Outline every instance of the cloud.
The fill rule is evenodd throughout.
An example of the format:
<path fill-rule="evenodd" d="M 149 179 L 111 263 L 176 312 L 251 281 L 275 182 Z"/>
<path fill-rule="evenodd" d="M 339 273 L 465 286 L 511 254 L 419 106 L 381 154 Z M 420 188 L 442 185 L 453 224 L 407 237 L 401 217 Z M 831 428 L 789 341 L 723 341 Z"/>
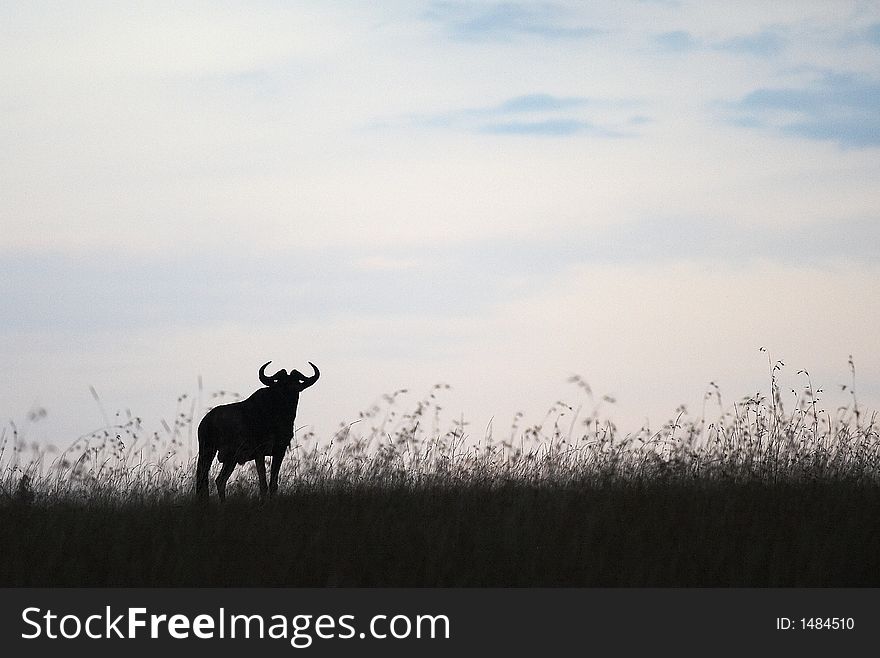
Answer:
<path fill-rule="evenodd" d="M 880 146 L 880 83 L 861 77 L 845 74 L 826 74 L 808 86 L 797 88 L 761 88 L 748 94 L 732 106 L 738 115 L 731 119 L 739 125 L 759 126 L 776 130 L 782 133 L 817 140 L 829 140 L 850 148 L 863 148 Z"/>
<path fill-rule="evenodd" d="M 389 272 L 393 271 L 397 272 L 409 270 L 416 268 L 418 264 L 418 260 L 411 258 L 395 258 L 379 255 L 362 258 L 355 262 L 355 267 L 368 272 L 373 272 L 378 271 Z"/>
<path fill-rule="evenodd" d="M 654 36 L 654 42 L 663 51 L 671 53 L 685 53 L 708 49 L 736 54 L 769 57 L 775 56 L 781 53 L 786 45 L 786 41 L 777 28 L 767 28 L 758 32 L 735 36 L 721 40 L 704 40 L 685 30 L 678 30 L 661 33 Z"/>
<path fill-rule="evenodd" d="M 447 247 L 423 245 L 415 258 L 412 249 L 340 248 L 275 254 L 271 258 L 199 253 L 187 258 L 162 256 L 142 257 L 93 254 L 67 255 L 48 251 L 0 254 L 0 314 L 7 319 L 0 334 L 20 334 L 50 330 L 78 337 L 104 332 L 132 331 L 143 329 L 256 324 L 266 326 L 303 321 L 330 320 L 349 313 L 390 317 L 415 314 L 424 317 L 465 315 L 508 297 L 507 280 L 518 273 L 519 264 L 493 251 L 493 246 L 479 241 Z M 543 273 L 537 270 L 526 288 L 540 281 Z"/>
<path fill-rule="evenodd" d="M 454 39 L 465 41 L 505 41 L 524 36 L 539 37 L 548 40 L 570 40 L 587 38 L 599 34 L 601 30 L 573 22 L 570 17 L 570 12 L 564 7 L 552 4 L 529 4 L 506 2 L 483 5 L 455 2 L 435 2 L 425 15 L 427 19 L 441 24 Z"/>
<path fill-rule="evenodd" d="M 680 53 L 692 51 L 700 47 L 700 42 L 696 39 L 689 32 L 681 30 L 676 30 L 655 35 L 654 41 L 663 51 Z"/>
<path fill-rule="evenodd" d="M 607 137 L 615 137 L 622 136 L 622 134 L 597 127 L 588 122 L 571 119 L 549 119 L 544 121 L 491 123 L 483 126 L 480 131 L 487 134 L 508 135 L 564 136 L 587 133 Z"/>
<path fill-rule="evenodd" d="M 635 101 L 611 101 L 594 99 L 578 96 L 556 96 L 544 93 L 533 93 L 513 97 L 492 105 L 465 108 L 429 115 L 413 116 L 397 120 L 377 119 L 370 123 L 372 128 L 387 129 L 399 125 L 427 128 L 441 128 L 461 130 L 476 134 L 501 135 L 526 135 L 556 137 L 584 134 L 609 138 L 627 136 L 626 132 L 612 125 L 604 125 L 583 116 L 583 109 L 588 107 L 628 111 L 633 107 L 640 104 Z M 651 121 L 643 115 L 624 117 L 616 122 L 622 126 L 630 128 Z"/>
<path fill-rule="evenodd" d="M 544 293 L 556 275 L 575 266 L 610 264 L 617 266 L 683 262 L 742 264 L 773 262 L 794 265 L 880 263 L 880 223 L 875 219 L 818 222 L 789 227 L 766 225 L 752 229 L 724 219 L 672 217 L 647 219 L 587 230 L 560 230 L 553 233 L 402 247 L 307 250 L 256 258 L 202 253 L 185 258 L 116 256 L 102 252 L 76 257 L 47 252 L 0 256 L 0 313 L 5 319 L 3 333 L 51 330 L 76 336 L 153 327 L 193 327 L 222 324 L 271 326 L 289 322 L 330 320 L 353 313 L 391 318 L 416 315 L 426 318 L 467 316 L 528 295 Z"/>
<path fill-rule="evenodd" d="M 547 94 L 536 93 L 512 98 L 497 106 L 494 111 L 499 113 L 510 112 L 528 112 L 555 111 L 580 107 L 588 103 L 588 99 L 581 97 L 558 97 Z"/>
<path fill-rule="evenodd" d="M 755 55 L 765 57 L 775 56 L 782 52 L 787 41 L 775 30 L 766 29 L 756 33 L 730 38 L 714 45 L 714 49 L 735 53 Z"/>

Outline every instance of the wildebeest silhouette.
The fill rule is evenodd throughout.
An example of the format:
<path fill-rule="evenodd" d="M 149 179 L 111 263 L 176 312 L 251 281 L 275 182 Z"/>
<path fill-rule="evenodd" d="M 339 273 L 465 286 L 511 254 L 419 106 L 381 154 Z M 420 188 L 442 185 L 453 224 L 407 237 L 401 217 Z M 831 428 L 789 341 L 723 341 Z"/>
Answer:
<path fill-rule="evenodd" d="M 225 500 L 226 484 L 236 465 L 254 460 L 258 474 L 261 497 L 276 494 L 279 473 L 283 458 L 293 436 L 295 419 L 300 392 L 314 384 L 320 376 L 319 368 L 309 362 L 315 373 L 308 377 L 294 369 L 289 374 L 283 369 L 270 376 L 264 374 L 270 360 L 259 369 L 259 379 L 265 385 L 243 401 L 216 406 L 207 413 L 198 426 L 199 451 L 196 474 L 196 494 L 204 500 L 208 497 L 208 474 L 215 455 L 223 466 L 216 480 L 217 491 L 221 501 Z M 266 483 L 265 456 L 272 456 L 270 482 Z"/>

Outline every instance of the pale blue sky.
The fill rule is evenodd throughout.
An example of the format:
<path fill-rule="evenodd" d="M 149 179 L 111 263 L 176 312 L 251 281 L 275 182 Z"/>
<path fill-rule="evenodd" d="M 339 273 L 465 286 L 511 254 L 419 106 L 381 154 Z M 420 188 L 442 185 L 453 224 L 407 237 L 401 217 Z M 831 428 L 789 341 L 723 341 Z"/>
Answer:
<path fill-rule="evenodd" d="M 619 401 L 609 412 L 624 430 L 663 423 L 681 402 L 698 409 L 707 382 L 719 382 L 729 401 L 767 386 L 763 345 L 788 364 L 791 388 L 801 385 L 795 371 L 805 368 L 829 390 L 829 406 L 846 400 L 832 392 L 848 380 L 847 357 L 854 355 L 863 402 L 880 403 L 880 356 L 876 349 L 880 263 L 880 8 L 869 2 L 738 3 L 684 2 L 441 2 L 3 3 L 0 12 L 0 413 L 21 421 L 36 404 L 49 412 L 29 436 L 62 443 L 102 424 L 88 387 L 95 386 L 109 410 L 130 408 L 149 421 L 172 415 L 176 398 L 203 376 L 207 389 L 255 389 L 257 367 L 268 359 L 289 368 L 317 362 L 325 376 L 303 404 L 299 420 L 325 434 L 388 391 L 450 383 L 445 408 L 483 428 L 493 415 L 503 425 L 520 409 L 536 422 L 556 399 L 580 402 L 567 380 L 575 372 Z"/>

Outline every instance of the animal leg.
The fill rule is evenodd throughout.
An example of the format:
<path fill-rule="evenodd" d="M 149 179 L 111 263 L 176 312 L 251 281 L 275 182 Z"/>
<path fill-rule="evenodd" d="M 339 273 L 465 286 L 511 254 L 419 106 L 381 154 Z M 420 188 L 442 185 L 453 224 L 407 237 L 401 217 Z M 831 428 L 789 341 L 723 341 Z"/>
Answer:
<path fill-rule="evenodd" d="M 198 457 L 196 475 L 196 493 L 198 498 L 205 500 L 209 497 L 208 486 L 208 477 L 211 464 L 217 451 L 211 451 L 204 449 L 200 449 Z"/>
<path fill-rule="evenodd" d="M 266 497 L 268 488 L 266 476 L 265 457 L 263 456 L 257 456 L 254 461 L 259 480 L 260 496 L 262 500 Z"/>
<path fill-rule="evenodd" d="M 216 482 L 219 498 L 221 502 L 225 501 L 225 494 L 226 484 L 234 469 L 236 464 L 234 461 L 229 461 L 223 464 L 221 471 L 216 479 Z"/>
<path fill-rule="evenodd" d="M 280 469 L 284 455 L 284 453 L 272 455 L 269 489 L 269 497 L 274 496 L 277 491 L 278 485 L 278 481 Z"/>

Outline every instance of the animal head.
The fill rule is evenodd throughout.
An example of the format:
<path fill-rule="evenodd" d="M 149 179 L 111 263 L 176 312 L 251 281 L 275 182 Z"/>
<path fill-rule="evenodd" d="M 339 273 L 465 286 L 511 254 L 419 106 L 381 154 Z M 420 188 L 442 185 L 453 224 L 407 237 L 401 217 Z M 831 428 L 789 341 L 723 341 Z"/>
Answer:
<path fill-rule="evenodd" d="M 283 387 L 295 392 L 299 392 L 311 386 L 318 380 L 320 373 L 318 369 L 313 363 L 309 362 L 315 373 L 311 376 L 306 376 L 296 370 L 292 370 L 289 374 L 283 369 L 272 375 L 265 375 L 265 368 L 272 362 L 270 361 L 262 365 L 259 371 L 259 379 L 264 385 L 272 387 Z"/>

